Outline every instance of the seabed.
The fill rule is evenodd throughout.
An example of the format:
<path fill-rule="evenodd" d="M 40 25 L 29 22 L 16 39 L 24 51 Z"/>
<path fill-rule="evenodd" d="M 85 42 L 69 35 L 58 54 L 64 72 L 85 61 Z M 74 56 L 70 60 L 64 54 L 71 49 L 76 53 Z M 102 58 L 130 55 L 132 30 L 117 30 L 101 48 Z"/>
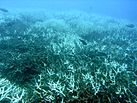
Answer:
<path fill-rule="evenodd" d="M 97 15 L 80 12 L 65 12 L 51 13 L 47 12 L 37 13 L 10 13 L 6 12 L 6 13 L 1 12 L 0 15 L 0 103 L 137 103 L 137 26 L 135 23 L 124 20 L 120 20 L 110 17 L 104 17 Z"/>

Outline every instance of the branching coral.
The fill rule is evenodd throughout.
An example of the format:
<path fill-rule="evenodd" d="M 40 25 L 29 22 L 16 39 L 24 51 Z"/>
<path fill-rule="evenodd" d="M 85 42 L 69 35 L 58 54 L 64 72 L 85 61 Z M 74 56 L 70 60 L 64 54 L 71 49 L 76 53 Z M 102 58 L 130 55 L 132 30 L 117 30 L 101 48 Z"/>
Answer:
<path fill-rule="evenodd" d="M 1 78 L 0 79 L 0 99 L 1 103 L 6 103 L 4 102 L 11 103 L 17 103 L 21 102 L 24 103 L 26 101 L 26 97 L 27 95 L 26 90 L 14 85 L 10 83 L 11 82 L 5 79 Z"/>
<path fill-rule="evenodd" d="M 131 29 L 126 29 L 126 26 L 122 22 L 118 21 L 108 18 L 103 18 L 93 16 L 77 14 L 73 15 L 67 14 L 54 14 L 41 20 L 35 19 L 37 21 L 31 21 L 31 19 L 22 19 L 27 17 L 20 18 L 3 22 L 0 25 L 6 24 L 0 28 L 0 30 L 5 30 L 4 32 L 1 32 L 2 38 L 0 38 L 0 47 L 1 53 L 0 60 L 0 73 L 1 77 L 0 82 L 0 102 L 23 103 L 45 103 L 49 102 L 58 103 L 111 103 L 113 102 L 118 103 L 137 102 L 137 84 L 136 86 L 137 75 L 136 71 L 137 65 L 136 41 L 137 37 L 137 30 L 135 27 Z M 15 25 L 7 28 L 7 31 L 11 31 L 14 32 L 11 36 L 9 32 L 5 35 L 6 32 L 5 28 L 9 22 Z M 20 31 L 21 28 L 25 28 L 22 30 L 25 32 Z M 18 29 L 15 28 L 19 25 Z M 24 20 L 29 20 L 27 22 Z"/>

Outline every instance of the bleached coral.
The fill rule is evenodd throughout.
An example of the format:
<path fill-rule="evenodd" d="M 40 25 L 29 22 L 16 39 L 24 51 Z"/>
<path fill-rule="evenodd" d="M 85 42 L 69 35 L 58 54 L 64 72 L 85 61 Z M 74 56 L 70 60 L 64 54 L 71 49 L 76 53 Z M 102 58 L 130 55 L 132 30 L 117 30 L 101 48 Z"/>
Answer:
<path fill-rule="evenodd" d="M 44 19 L 40 20 L 30 23 L 25 24 L 21 22 L 19 27 L 25 26 L 26 30 L 22 32 L 16 30 L 16 28 L 12 28 L 14 32 L 13 35 L 8 35 L 12 37 L 7 38 L 3 32 L 3 37 L 0 42 L 0 46 L 2 47 L 0 56 L 1 64 L 0 66 L 2 78 L 0 80 L 0 101 L 6 101 L 7 99 L 12 103 L 16 103 L 20 102 L 24 103 L 43 102 L 54 102 L 52 103 L 60 102 L 64 102 L 68 103 L 73 102 L 90 102 L 95 101 L 100 102 L 107 102 L 111 103 L 111 101 L 122 102 L 130 101 L 134 103 L 137 99 L 136 91 L 136 69 L 137 65 L 136 56 L 136 29 L 131 30 L 126 28 L 119 20 L 119 22 L 113 19 L 93 16 L 86 15 L 81 13 L 77 14 L 73 13 L 67 14 L 61 13 L 63 14 L 55 14 Z M 20 21 L 20 19 L 15 22 L 16 19 L 9 23 L 15 23 Z M 30 88 L 21 88 L 26 86 Z M 135 40 L 130 39 L 135 37 Z M 9 27 L 9 32 L 11 29 Z M 16 27 L 17 25 L 13 25 Z"/>
<path fill-rule="evenodd" d="M 26 103 L 25 100 L 26 102 L 25 98 L 27 97 L 25 97 L 27 93 L 26 94 L 26 90 L 19 87 L 11 83 L 9 83 L 11 82 L 3 78 L 0 78 L 0 101 L 4 101 L 2 102 L 7 101 L 11 103 L 20 103 L 18 102 Z"/>

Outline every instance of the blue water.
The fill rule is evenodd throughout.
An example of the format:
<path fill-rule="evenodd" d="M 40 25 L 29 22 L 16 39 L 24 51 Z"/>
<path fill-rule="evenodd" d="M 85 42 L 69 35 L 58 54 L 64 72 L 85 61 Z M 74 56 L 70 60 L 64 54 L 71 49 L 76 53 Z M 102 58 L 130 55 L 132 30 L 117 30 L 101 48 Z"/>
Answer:
<path fill-rule="evenodd" d="M 0 0 L 0 103 L 113 103 L 111 102 L 119 103 L 137 103 L 137 0 L 25 0 L 21 1 L 17 0 Z"/>
<path fill-rule="evenodd" d="M 137 0 L 36 0 L 25 0 L 21 1 L 17 0 L 1 0 L 0 3 L 0 8 L 5 8 L 9 10 L 10 11 L 22 11 L 20 10 L 26 11 L 35 10 L 33 11 L 44 10 L 58 11 L 79 10 L 84 11 L 90 13 L 88 14 L 93 14 L 93 13 L 101 15 L 105 15 L 120 19 L 126 19 L 130 21 L 134 21 L 137 22 Z"/>

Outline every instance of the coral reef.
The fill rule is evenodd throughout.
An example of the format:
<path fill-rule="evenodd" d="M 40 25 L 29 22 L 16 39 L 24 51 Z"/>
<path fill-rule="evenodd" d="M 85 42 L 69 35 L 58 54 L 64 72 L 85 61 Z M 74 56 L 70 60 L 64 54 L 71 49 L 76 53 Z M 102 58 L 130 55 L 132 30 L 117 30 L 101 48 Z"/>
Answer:
<path fill-rule="evenodd" d="M 3 103 L 136 103 L 137 101 L 137 41 L 137 30 L 136 26 L 127 28 L 126 26 L 127 22 L 115 20 L 113 18 L 101 17 L 94 15 L 90 15 L 82 13 L 74 13 L 65 13 L 43 14 L 42 17 L 38 17 L 35 15 L 19 14 L 18 15 L 7 16 L 0 18 L 0 102 Z"/>

